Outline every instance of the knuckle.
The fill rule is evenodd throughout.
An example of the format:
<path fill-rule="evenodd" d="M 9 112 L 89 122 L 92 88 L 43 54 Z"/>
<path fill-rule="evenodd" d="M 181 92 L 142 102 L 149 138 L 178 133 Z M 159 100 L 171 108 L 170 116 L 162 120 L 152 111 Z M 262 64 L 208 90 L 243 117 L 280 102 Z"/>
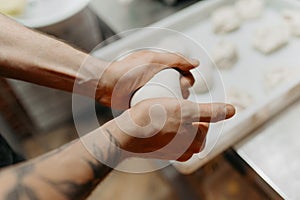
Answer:
<path fill-rule="evenodd" d="M 152 59 L 153 59 L 153 52 L 152 52 L 149 50 L 140 50 L 138 51 L 137 51 L 130 55 L 129 58 L 133 59 L 137 59 L 142 58 L 144 62 L 145 61 L 148 61 Z"/>
<path fill-rule="evenodd" d="M 149 50 L 140 50 L 142 51 L 138 51 L 137 54 L 138 55 L 145 57 L 153 57 L 154 54 L 155 53 Z"/>
<path fill-rule="evenodd" d="M 174 54 L 173 55 L 173 65 L 178 66 L 182 66 L 184 62 L 184 60 L 181 56 Z"/>
<path fill-rule="evenodd" d="M 225 114 L 224 116 L 225 111 L 225 107 L 222 105 L 216 105 L 213 113 L 213 116 L 215 120 L 220 120 L 225 119 Z"/>
<path fill-rule="evenodd" d="M 135 53 L 135 54 L 139 55 L 143 55 L 149 53 L 149 50 L 140 50 Z"/>
<path fill-rule="evenodd" d="M 188 100 L 183 100 L 182 103 L 182 118 L 185 120 L 189 120 L 192 116 L 191 108 L 195 107 L 194 106 L 194 104 Z"/>
<path fill-rule="evenodd" d="M 172 107 L 172 111 L 175 116 L 180 116 L 181 114 L 181 110 L 182 108 L 180 103 L 178 102 L 176 102 Z"/>

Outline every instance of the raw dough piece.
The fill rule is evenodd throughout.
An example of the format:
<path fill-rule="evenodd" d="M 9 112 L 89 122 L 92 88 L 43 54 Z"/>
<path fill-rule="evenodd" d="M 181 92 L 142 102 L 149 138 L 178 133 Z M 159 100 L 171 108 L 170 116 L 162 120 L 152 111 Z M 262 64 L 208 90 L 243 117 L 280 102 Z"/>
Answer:
<path fill-rule="evenodd" d="M 241 18 L 246 19 L 253 19 L 257 18 L 261 16 L 264 10 L 264 4 L 265 4 L 264 0 L 240 0 L 236 2 L 235 7 L 237 12 Z"/>
<path fill-rule="evenodd" d="M 281 25 L 272 25 L 268 26 L 268 25 L 261 27 L 257 30 L 253 44 L 255 48 L 263 53 L 268 54 L 275 51 L 279 49 L 288 43 L 290 37 L 290 33 L 287 26 L 283 24 Z"/>
<path fill-rule="evenodd" d="M 212 56 L 215 63 L 219 69 L 228 69 L 232 67 L 236 63 L 238 59 L 238 55 L 235 44 L 231 42 L 227 41 L 222 41 L 218 43 L 216 47 L 215 46 L 212 52 Z"/>
<path fill-rule="evenodd" d="M 0 13 L 2 13 L 8 15 L 17 15 L 21 14 L 24 10 L 26 5 L 26 0 L 0 0 Z"/>
<path fill-rule="evenodd" d="M 241 90 L 236 88 L 231 88 L 228 94 L 227 99 L 228 97 L 228 102 L 232 104 L 236 107 L 237 111 L 242 111 L 246 109 L 247 107 L 251 106 L 251 105 L 254 101 L 252 96 L 245 90 Z"/>
<path fill-rule="evenodd" d="M 233 6 L 223 6 L 225 7 L 221 7 L 214 11 L 213 15 L 212 16 L 212 21 L 214 28 L 215 33 L 226 33 L 231 32 L 239 28 L 241 23 L 241 21 L 236 11 Z"/>
<path fill-rule="evenodd" d="M 177 71 L 173 69 L 165 69 L 156 74 L 154 77 L 134 94 L 131 100 L 130 105 L 133 106 L 142 101 L 147 99 L 158 98 L 167 97 L 172 98 L 181 99 L 182 97 L 180 82 L 180 73 Z"/>
<path fill-rule="evenodd" d="M 275 68 L 267 72 L 264 76 L 264 83 L 266 91 L 269 92 L 275 89 L 281 85 L 282 84 L 286 83 L 291 80 L 295 80 L 295 77 L 300 74 L 298 73 L 285 67 L 281 67 L 279 68 Z"/>
<path fill-rule="evenodd" d="M 213 86 L 214 80 L 213 68 L 210 66 L 201 66 L 191 71 L 194 77 L 195 81 L 195 82 L 192 88 L 190 89 L 196 94 L 200 94 L 208 92 Z"/>
<path fill-rule="evenodd" d="M 185 56 L 189 56 L 190 53 L 186 43 L 183 38 L 174 36 L 170 36 L 170 37 L 164 39 L 159 43 L 158 47 L 163 49 L 167 51 L 179 53 Z"/>
<path fill-rule="evenodd" d="M 300 37 L 300 10 L 296 11 L 297 10 L 284 10 L 282 13 L 284 19 L 287 23 L 289 26 L 291 33 L 296 36 Z"/>

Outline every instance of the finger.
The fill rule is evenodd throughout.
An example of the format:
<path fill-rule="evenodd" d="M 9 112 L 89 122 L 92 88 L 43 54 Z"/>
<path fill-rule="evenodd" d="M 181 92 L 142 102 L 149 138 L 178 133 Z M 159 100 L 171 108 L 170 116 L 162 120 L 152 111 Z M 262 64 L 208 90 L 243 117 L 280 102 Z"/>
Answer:
<path fill-rule="evenodd" d="M 182 73 L 182 74 L 188 81 L 190 85 L 191 88 L 194 84 L 195 82 L 195 79 L 192 73 L 190 72 L 192 71 L 187 71 L 186 73 Z"/>
<path fill-rule="evenodd" d="M 190 88 L 194 84 L 195 80 L 193 74 L 189 71 L 192 69 L 198 66 L 199 65 L 199 61 L 194 59 L 189 59 L 180 54 L 176 53 L 163 53 L 163 55 L 160 54 L 161 57 L 156 58 L 159 59 L 166 59 L 163 61 L 164 60 L 159 60 L 159 63 L 162 64 L 164 70 L 166 68 L 172 67 L 178 71 L 180 72 L 180 74 L 184 76 L 188 82 Z M 162 57 L 164 56 L 165 58 Z"/>
<path fill-rule="evenodd" d="M 191 151 L 194 153 L 199 153 L 201 151 L 202 145 L 204 141 L 201 137 L 196 137 L 194 141 L 192 143 L 189 149 Z"/>
<path fill-rule="evenodd" d="M 193 125 L 193 127 L 197 129 L 197 133 L 195 138 L 189 150 L 193 151 L 194 153 L 198 153 L 202 151 L 204 149 L 206 140 L 207 132 L 208 134 L 209 124 L 207 123 L 198 123 L 197 125 Z"/>
<path fill-rule="evenodd" d="M 182 162 L 188 161 L 194 154 L 194 152 L 192 151 L 186 151 L 183 155 L 178 158 L 177 161 Z"/>
<path fill-rule="evenodd" d="M 184 85 L 189 88 L 192 87 L 195 81 L 193 74 L 189 71 L 185 74 L 180 74 L 182 75 L 181 77 L 181 81 L 184 82 Z"/>
<path fill-rule="evenodd" d="M 211 124 L 204 122 L 194 122 L 191 124 L 195 127 L 197 127 L 200 132 L 205 134 L 206 135 L 209 129 L 209 125 Z"/>
<path fill-rule="evenodd" d="M 200 152 L 205 148 L 207 135 L 208 134 L 209 126 L 211 124 L 207 123 L 198 123 L 197 125 L 198 129 L 198 134 L 200 134 L 199 132 L 201 132 L 200 138 L 199 140 L 203 143 L 201 143 Z M 194 124 L 193 126 L 195 126 Z"/>
<path fill-rule="evenodd" d="M 235 109 L 232 105 L 228 104 L 221 103 L 201 104 L 194 103 L 189 101 L 185 101 L 184 105 L 188 111 L 187 110 L 190 120 L 193 122 L 216 122 L 231 118 L 235 115 Z"/>
<path fill-rule="evenodd" d="M 201 147 L 200 150 L 200 152 L 203 151 L 206 146 L 206 143 L 207 137 L 205 137 Z"/>
<path fill-rule="evenodd" d="M 165 69 L 174 67 L 173 68 L 181 73 L 181 75 L 185 76 L 191 86 L 194 82 L 194 78 L 190 70 L 198 66 L 199 65 L 199 61 L 193 59 L 189 59 L 179 54 L 173 53 L 160 53 L 152 51 L 148 51 L 146 50 L 144 51 L 139 51 L 135 53 L 134 53 L 127 57 L 129 63 L 129 60 L 134 58 L 134 59 L 138 58 L 138 60 L 143 59 L 144 65 L 144 67 L 148 66 L 148 68 L 150 64 L 151 67 L 143 70 L 141 72 L 141 76 L 139 77 L 139 81 L 136 81 L 136 83 L 132 89 L 132 91 L 134 91 L 141 87 L 147 82 L 156 74 L 162 70 Z M 186 93 L 184 93 L 185 95 L 186 97 Z M 144 72 L 147 71 L 147 73 Z M 141 65 L 140 63 L 139 66 Z"/>
<path fill-rule="evenodd" d="M 191 86 L 188 79 L 186 77 L 182 76 L 181 75 L 180 82 L 182 95 L 184 99 L 187 99 L 188 98 L 190 94 L 189 89 Z"/>
<path fill-rule="evenodd" d="M 199 66 L 199 61 L 194 59 L 189 59 L 180 54 L 176 53 L 162 53 L 152 52 L 154 53 L 152 62 L 161 64 L 165 66 L 165 68 L 167 68 L 172 67 L 177 69 L 183 74 L 198 66 Z"/>
<path fill-rule="evenodd" d="M 183 90 L 182 91 L 182 95 L 183 99 L 188 99 L 188 98 L 190 95 L 190 91 L 187 89 Z"/>

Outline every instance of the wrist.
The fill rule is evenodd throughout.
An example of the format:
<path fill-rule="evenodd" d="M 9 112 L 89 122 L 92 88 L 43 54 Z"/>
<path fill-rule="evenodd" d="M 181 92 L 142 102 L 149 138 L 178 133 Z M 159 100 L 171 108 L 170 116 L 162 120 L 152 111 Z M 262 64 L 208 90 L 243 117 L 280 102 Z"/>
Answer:
<path fill-rule="evenodd" d="M 108 166 L 108 167 L 113 168 L 115 167 L 121 162 L 125 159 L 123 155 L 122 154 L 121 148 L 119 143 L 112 133 L 108 130 L 105 128 L 101 127 L 84 136 L 80 139 L 82 144 L 85 148 L 87 150 L 88 156 L 96 162 L 101 163 Z"/>
<path fill-rule="evenodd" d="M 86 55 L 85 59 L 82 62 L 80 67 L 77 72 L 76 79 L 77 79 L 76 84 L 76 92 L 95 99 L 98 102 L 107 106 L 111 105 L 107 102 L 110 102 L 110 94 L 111 92 L 109 88 L 109 82 L 106 81 L 109 74 L 106 73 L 104 74 L 106 66 L 107 66 L 107 62 L 104 61 L 96 58 L 92 56 Z M 102 78 L 105 77 L 107 78 Z"/>
<path fill-rule="evenodd" d="M 111 107 L 111 102 L 112 98 L 113 88 L 112 86 L 114 82 L 114 79 L 116 75 L 111 69 L 109 66 L 109 63 L 102 63 L 103 67 L 101 72 L 97 77 L 97 85 L 96 89 L 95 98 L 98 102 L 106 106 Z"/>
<path fill-rule="evenodd" d="M 128 135 L 123 133 L 121 129 L 119 128 L 117 123 L 113 120 L 112 120 L 108 122 L 101 127 L 102 133 L 104 133 L 106 135 L 110 134 L 113 138 L 116 145 L 115 146 L 119 149 L 121 161 L 129 157 L 129 151 L 127 154 L 126 151 L 129 141 L 130 140 Z"/>

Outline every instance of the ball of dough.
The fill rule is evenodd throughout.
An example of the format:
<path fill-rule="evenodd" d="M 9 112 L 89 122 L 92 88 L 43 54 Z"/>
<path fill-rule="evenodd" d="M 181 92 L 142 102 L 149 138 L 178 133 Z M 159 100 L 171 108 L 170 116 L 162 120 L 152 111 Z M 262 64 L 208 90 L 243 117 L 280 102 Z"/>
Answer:
<path fill-rule="evenodd" d="M 238 59 L 238 55 L 237 51 L 236 46 L 234 43 L 227 41 L 221 41 L 215 46 L 212 52 L 212 56 L 215 63 L 219 69 L 229 69 L 234 66 Z"/>
<path fill-rule="evenodd" d="M 179 53 L 185 56 L 189 56 L 190 52 L 189 53 L 189 48 L 187 47 L 186 42 L 183 38 L 174 36 L 169 36 L 171 37 L 164 38 L 158 45 L 158 47 L 163 49 L 167 51 Z"/>
<path fill-rule="evenodd" d="M 264 0 L 240 0 L 236 2 L 235 7 L 237 12 L 241 18 L 246 19 L 253 19 L 257 18 L 261 16 L 264 10 L 264 6 L 265 4 Z"/>
<path fill-rule="evenodd" d="M 191 89 L 193 91 L 190 93 L 201 94 L 208 92 L 213 86 L 214 81 L 214 77 L 213 68 L 210 66 L 202 66 L 195 69 L 191 70 L 191 74 L 192 73 L 195 80 L 195 82 Z"/>
<path fill-rule="evenodd" d="M 214 28 L 215 33 L 226 33 L 231 32 L 239 28 L 241 24 L 241 21 L 236 11 L 233 6 L 223 6 L 225 7 L 221 7 L 214 11 L 214 12 L 212 15 L 212 21 Z"/>
<path fill-rule="evenodd" d="M 292 34 L 296 36 L 300 37 L 300 9 L 299 11 L 293 10 L 284 10 L 282 13 L 284 19 L 287 23 L 289 27 Z"/>
<path fill-rule="evenodd" d="M 291 80 L 295 80 L 295 76 L 296 77 L 300 75 L 300 73 L 289 68 L 283 67 L 277 67 L 265 73 L 264 78 L 264 84 L 266 92 L 268 92 L 272 91 L 281 85 L 286 83 Z"/>
<path fill-rule="evenodd" d="M 252 95 L 249 94 L 246 90 L 242 90 L 237 88 L 231 88 L 228 94 L 227 95 L 228 102 L 235 106 L 238 112 L 244 110 L 253 104 L 254 101 Z"/>
<path fill-rule="evenodd" d="M 22 13 L 25 9 L 26 4 L 26 0 L 0 0 L 0 13 L 2 13 L 8 15 L 18 15 Z"/>
<path fill-rule="evenodd" d="M 288 43 L 290 36 L 290 32 L 288 28 L 283 24 L 281 25 L 268 25 L 261 27 L 257 29 L 253 43 L 254 48 L 255 48 L 263 53 L 268 54 L 273 52 L 281 48 Z"/>

